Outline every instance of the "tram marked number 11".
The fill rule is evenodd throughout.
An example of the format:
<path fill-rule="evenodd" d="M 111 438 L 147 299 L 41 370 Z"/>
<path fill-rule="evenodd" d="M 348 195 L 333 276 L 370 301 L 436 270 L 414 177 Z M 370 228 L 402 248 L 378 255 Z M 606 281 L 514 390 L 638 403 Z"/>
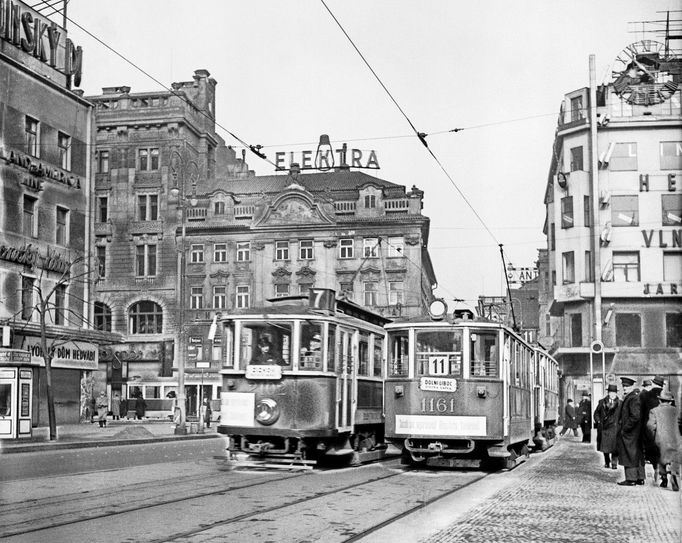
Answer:
<path fill-rule="evenodd" d="M 439 355 L 437 356 L 430 356 L 428 361 L 429 366 L 428 370 L 430 375 L 449 375 L 449 360 L 447 355 Z"/>

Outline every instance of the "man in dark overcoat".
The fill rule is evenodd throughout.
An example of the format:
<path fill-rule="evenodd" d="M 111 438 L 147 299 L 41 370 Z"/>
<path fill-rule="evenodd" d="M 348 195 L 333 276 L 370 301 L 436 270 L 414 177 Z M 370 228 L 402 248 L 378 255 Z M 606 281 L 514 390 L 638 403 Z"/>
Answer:
<path fill-rule="evenodd" d="M 607 390 L 607 396 L 599 400 L 597 407 L 594 413 L 594 421 L 597 432 L 597 449 L 603 453 L 605 468 L 617 469 L 617 432 L 618 412 L 621 402 L 617 395 L 617 385 L 613 384 L 609 384 Z"/>
<path fill-rule="evenodd" d="M 644 459 L 649 462 L 655 467 L 659 460 L 660 453 L 651 434 L 647 430 L 647 423 L 650 411 L 659 405 L 659 396 L 662 390 L 664 384 L 664 380 L 661 376 L 657 376 L 650 380 L 644 380 L 643 383 L 645 391 L 640 392 L 642 423 L 642 440 L 644 451 Z"/>
<path fill-rule="evenodd" d="M 624 396 L 619 413 L 617 429 L 617 439 L 618 461 L 620 465 L 624 466 L 625 480 L 618 482 L 617 485 L 626 486 L 643 485 L 645 481 L 644 461 L 641 437 L 642 430 L 641 407 L 641 402 L 638 389 L 636 388 L 634 379 L 627 377 L 621 377 Z"/>
<path fill-rule="evenodd" d="M 568 431 L 572 429 L 574 436 L 577 436 L 577 429 L 576 414 L 575 409 L 573 405 L 573 400 L 569 398 L 567 401 L 564 412 L 564 416 L 563 427 L 559 435 L 562 436 Z"/>
<path fill-rule="evenodd" d="M 590 396 L 588 392 L 584 391 L 578 407 L 578 419 L 580 424 L 582 435 L 582 443 L 590 443 L 591 439 L 592 413 Z"/>

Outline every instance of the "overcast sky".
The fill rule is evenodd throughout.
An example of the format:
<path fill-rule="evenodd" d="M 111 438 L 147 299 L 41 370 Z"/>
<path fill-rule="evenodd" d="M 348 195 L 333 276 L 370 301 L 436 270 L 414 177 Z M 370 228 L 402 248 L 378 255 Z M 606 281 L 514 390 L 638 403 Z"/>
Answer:
<path fill-rule="evenodd" d="M 504 244 L 506 259 L 517 267 L 532 266 L 545 242 L 542 230 L 545 213 L 543 197 L 560 103 L 565 93 L 588 85 L 590 53 L 596 55 L 597 81 L 609 80 L 611 62 L 626 45 L 642 38 L 640 21 L 663 20 L 665 10 L 680 9 L 677 0 L 493 0 L 479 2 L 451 0 L 324 0 L 418 131 L 427 133 L 429 146 L 482 220 L 484 226 L 415 135 L 407 121 L 382 88 L 319 0 L 70 0 L 68 36 L 85 50 L 82 87 L 87 94 L 99 94 L 103 86 L 130 85 L 133 92 L 157 90 L 159 85 L 80 30 L 77 23 L 164 84 L 190 80 L 195 69 L 207 69 L 217 81 L 216 121 L 247 143 L 261 146 L 274 163 L 276 151 L 314 150 L 320 134 L 328 134 L 334 142 L 365 151 L 375 150 L 381 170 L 365 170 L 368 174 L 409 187 L 414 185 L 425 191 L 423 212 L 432 219 L 429 246 L 439 285 L 435 293 L 448 299 L 463 298 L 473 307 L 478 295 L 502 295 L 503 279 L 498 243 Z M 246 159 L 258 175 L 273 174 L 273 166 L 249 153 Z M 228 145 L 241 149 L 241 144 L 219 128 Z"/>

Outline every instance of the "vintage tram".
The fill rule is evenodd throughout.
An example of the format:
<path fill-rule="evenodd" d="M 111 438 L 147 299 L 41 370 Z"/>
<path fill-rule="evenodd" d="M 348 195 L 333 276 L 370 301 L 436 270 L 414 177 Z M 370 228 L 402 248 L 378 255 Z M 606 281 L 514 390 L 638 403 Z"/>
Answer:
<path fill-rule="evenodd" d="M 221 315 L 221 321 L 226 330 L 228 358 L 222 372 L 221 413 L 218 431 L 229 437 L 228 456 L 231 462 L 258 462 L 311 465 L 325 459 L 343 457 L 354 463 L 381 457 L 384 453 L 383 381 L 386 319 L 351 302 L 335 298 L 334 292 L 327 289 L 311 289 L 309 297 L 293 296 L 269 300 L 267 307 L 244 309 Z"/>
<path fill-rule="evenodd" d="M 503 323 L 474 318 L 470 312 L 460 319 L 448 314 L 443 300 L 437 300 L 432 306 L 429 317 L 390 323 L 385 326 L 388 335 L 387 368 L 385 391 L 386 438 L 391 447 L 399 450 L 406 463 L 448 467 L 481 467 L 499 465 L 510 468 L 526 458 L 537 432 L 552 427 L 556 418 L 556 362 L 547 354 L 539 355 L 539 350 Z"/>

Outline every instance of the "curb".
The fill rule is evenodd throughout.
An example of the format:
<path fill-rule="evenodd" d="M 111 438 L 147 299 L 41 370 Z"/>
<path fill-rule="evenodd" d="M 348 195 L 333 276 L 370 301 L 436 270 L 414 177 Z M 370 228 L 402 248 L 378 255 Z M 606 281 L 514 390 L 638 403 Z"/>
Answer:
<path fill-rule="evenodd" d="M 0 454 L 7 454 L 31 452 L 40 452 L 58 450 L 73 449 L 105 447 L 127 445 L 146 444 L 160 442 L 167 442 L 187 440 L 212 439 L 222 437 L 222 434 L 191 434 L 183 436 L 158 436 L 147 438 L 122 439 L 109 441 L 95 441 L 49 442 L 32 443 L 32 444 L 11 445 L 6 448 L 0 443 Z"/>

